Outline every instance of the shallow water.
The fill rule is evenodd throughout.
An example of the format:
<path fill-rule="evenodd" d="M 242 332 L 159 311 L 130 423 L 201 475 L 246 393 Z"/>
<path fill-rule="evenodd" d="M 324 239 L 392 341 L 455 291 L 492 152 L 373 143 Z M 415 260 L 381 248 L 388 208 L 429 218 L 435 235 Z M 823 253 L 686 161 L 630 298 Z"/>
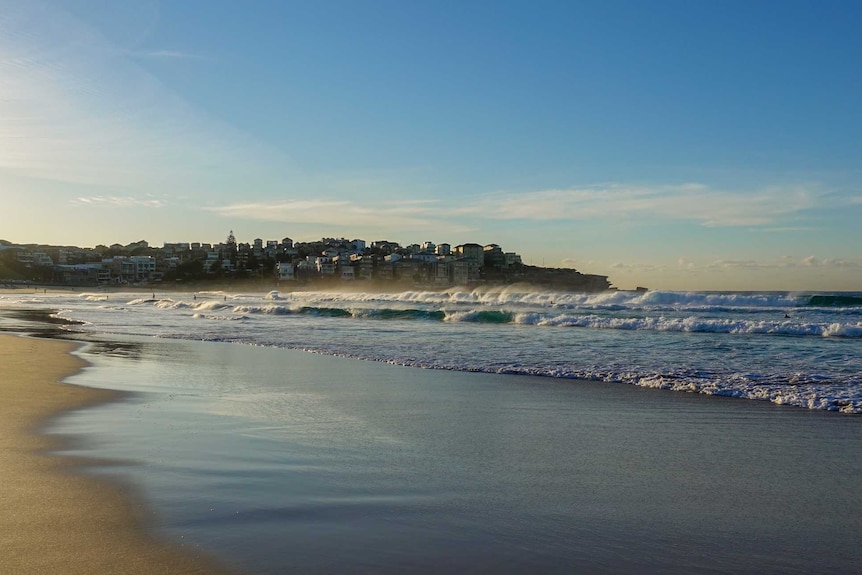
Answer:
<path fill-rule="evenodd" d="M 858 481 L 862 467 L 862 420 L 834 414 L 724 398 L 662 392 L 618 384 L 417 369 L 248 345 L 141 338 L 100 338 L 80 354 L 94 364 L 71 381 L 139 392 L 125 401 L 67 415 L 53 429 L 82 439 L 86 454 L 117 460 L 117 465 L 97 469 L 137 485 L 158 514 L 165 533 L 191 545 L 197 545 L 249 573 L 318 572 L 361 573 L 411 572 L 762 573 L 856 572 L 862 505 Z"/>
<path fill-rule="evenodd" d="M 0 306 L 55 314 L 56 322 L 41 331 L 39 313 L 0 320 L 0 329 L 35 330 L 93 342 L 80 353 L 95 365 L 73 378 L 78 383 L 137 392 L 123 402 L 71 414 L 58 422 L 54 432 L 78 435 L 83 454 L 117 461 L 93 470 L 137 485 L 158 515 L 163 533 L 204 549 L 250 573 L 444 571 L 638 573 L 856 573 L 862 503 L 857 485 L 862 465 L 862 420 L 852 414 L 862 410 L 860 308 L 854 299 L 815 300 L 811 294 L 580 294 L 476 292 L 400 294 L 226 293 L 2 295 Z M 671 393 L 642 387 L 659 387 L 700 393 Z"/>

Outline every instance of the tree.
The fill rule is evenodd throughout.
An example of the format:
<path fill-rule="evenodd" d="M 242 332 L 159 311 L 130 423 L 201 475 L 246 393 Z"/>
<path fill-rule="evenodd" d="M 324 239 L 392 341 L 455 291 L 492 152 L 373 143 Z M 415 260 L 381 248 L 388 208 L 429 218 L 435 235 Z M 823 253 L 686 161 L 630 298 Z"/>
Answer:
<path fill-rule="evenodd" d="M 165 280 L 190 280 L 203 279 L 206 275 L 204 271 L 203 260 L 199 259 L 195 259 L 181 264 L 176 267 L 165 274 Z"/>
<path fill-rule="evenodd" d="M 223 275 L 223 266 L 221 260 L 215 260 L 209 269 L 209 273 L 213 274 L 218 277 Z"/>

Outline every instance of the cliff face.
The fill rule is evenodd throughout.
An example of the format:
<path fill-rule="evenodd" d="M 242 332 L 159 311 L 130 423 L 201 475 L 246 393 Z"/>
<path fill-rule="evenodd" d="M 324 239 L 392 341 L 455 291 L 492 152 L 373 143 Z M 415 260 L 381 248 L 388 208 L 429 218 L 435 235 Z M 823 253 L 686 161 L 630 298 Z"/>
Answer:
<path fill-rule="evenodd" d="M 512 269 L 503 271 L 486 273 L 484 278 L 488 283 L 495 284 L 525 283 L 557 290 L 587 292 L 597 292 L 612 289 L 607 276 L 591 274 L 584 274 L 574 269 L 568 268 L 548 268 L 523 265 Z"/>

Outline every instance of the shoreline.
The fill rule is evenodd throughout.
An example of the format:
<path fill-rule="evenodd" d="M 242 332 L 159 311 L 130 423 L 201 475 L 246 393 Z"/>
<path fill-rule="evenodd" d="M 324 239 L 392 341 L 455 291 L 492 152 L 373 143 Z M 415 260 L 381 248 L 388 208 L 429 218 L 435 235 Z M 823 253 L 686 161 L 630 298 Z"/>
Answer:
<path fill-rule="evenodd" d="M 370 573 L 483 571 L 688 573 L 714 570 L 743 573 L 852 573 L 859 496 L 851 481 L 859 475 L 858 422 L 817 411 L 787 409 L 775 405 L 583 382 L 578 385 L 550 385 L 535 377 L 425 370 L 219 342 L 129 338 L 130 354 L 88 349 L 84 355 L 99 367 L 81 379 L 98 388 L 110 387 L 133 361 L 138 367 L 123 382 L 126 389 L 142 393 L 141 402 L 129 401 L 65 419 L 66 433 L 87 433 L 95 417 L 101 429 L 112 429 L 112 444 L 89 453 L 112 460 L 124 457 L 154 465 L 153 474 L 129 467 L 125 473 L 160 510 L 167 530 L 252 573 L 309 572 Z M 507 544 L 514 535 L 521 545 Z"/>
<path fill-rule="evenodd" d="M 98 491 L 76 522 L 89 524 L 92 510 L 102 511 L 104 493 L 119 500 L 124 522 L 148 547 L 182 555 L 196 566 L 184 569 L 170 559 L 163 570 L 147 556 L 136 570 L 125 560 L 106 566 L 89 564 L 43 563 L 26 570 L 8 562 L 6 547 L 0 547 L 0 573 L 216 573 L 225 571 L 202 566 L 195 552 L 249 573 L 302 572 L 378 572 L 483 570 L 560 572 L 564 563 L 588 572 L 686 573 L 716 569 L 744 573 L 852 572 L 859 496 L 851 481 L 859 475 L 858 421 L 815 411 L 685 393 L 666 393 L 588 381 L 559 385 L 534 377 L 428 370 L 222 342 L 80 334 L 91 345 L 72 352 L 77 342 L 22 338 L 21 345 L 55 345 L 49 352 L 70 365 L 65 371 L 48 359 L 31 364 L 63 373 L 42 380 L 85 393 L 107 391 L 100 406 L 59 416 L 35 455 L 52 463 L 58 493 L 68 489 L 64 480 L 81 477 Z M 41 313 L 14 317 L 9 327 L 37 323 Z M 101 537 L 97 535 L 65 552 L 69 558 Z M 8 517 L 3 532 L 22 532 Z M 45 429 L 43 417 L 27 430 Z M 109 541 L 106 553 L 116 555 L 118 546 Z M 0 369 L 6 365 L 0 337 Z M 39 543 L 29 557 L 41 559 Z M 522 547 L 507 544 L 516 535 Z"/>
<path fill-rule="evenodd" d="M 123 393 L 68 384 L 62 381 L 84 368 L 87 363 L 71 354 L 77 345 L 71 342 L 0 333 L 0 483 L 4 485 L 0 498 L 4 510 L 0 523 L 3 538 L 0 544 L 0 572 L 24 575 L 47 573 L 84 574 L 103 573 L 156 574 L 229 573 L 191 549 L 157 539 L 148 528 L 149 510 L 123 485 L 86 474 L 83 468 L 96 462 L 80 458 L 56 455 L 66 440 L 44 434 L 44 427 L 54 417 L 68 411 L 117 400 Z"/>

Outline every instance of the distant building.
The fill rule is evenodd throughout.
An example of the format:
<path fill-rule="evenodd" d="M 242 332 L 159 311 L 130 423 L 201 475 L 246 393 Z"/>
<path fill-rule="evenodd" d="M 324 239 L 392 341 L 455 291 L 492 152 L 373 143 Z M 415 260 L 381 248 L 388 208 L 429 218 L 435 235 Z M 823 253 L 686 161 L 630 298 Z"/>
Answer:
<path fill-rule="evenodd" d="M 132 273 L 135 282 L 149 281 L 156 271 L 156 261 L 154 257 L 150 256 L 130 256 L 128 259 L 131 265 Z"/>
<path fill-rule="evenodd" d="M 0 249 L 15 249 L 14 253 L 6 258 L 14 268 L 41 280 L 80 285 L 153 282 L 164 278 L 198 281 L 216 272 L 220 275 L 258 278 L 262 281 L 314 281 L 322 278 L 386 282 L 396 280 L 430 286 L 473 285 L 505 285 L 522 282 L 559 289 L 578 291 L 600 291 L 612 288 L 606 277 L 581 273 L 573 269 L 557 269 L 523 265 L 521 256 L 514 252 L 504 252 L 498 244 L 465 243 L 452 247 L 447 243 L 422 242 L 401 247 L 398 243 L 386 240 L 373 241 L 369 250 L 362 239 L 329 238 L 308 242 L 296 242 L 286 237 L 278 241 L 257 238 L 251 243 L 237 243 L 231 232 L 226 243 L 214 244 L 191 242 L 164 243 L 163 248 L 150 248 L 145 240 L 127 245 L 99 245 L 96 249 L 34 244 L 16 245 L 0 241 Z"/>
<path fill-rule="evenodd" d="M 126 246 L 125 245 L 125 249 L 131 252 L 138 249 L 145 249 L 149 248 L 148 242 L 144 240 L 139 241 L 131 243 Z"/>
<path fill-rule="evenodd" d="M 439 287 L 447 286 L 451 284 L 450 269 L 449 270 L 450 264 L 446 262 L 439 262 L 434 266 L 433 279 L 433 283 Z"/>
<path fill-rule="evenodd" d="M 465 258 L 469 258 L 475 261 L 481 265 L 484 261 L 484 247 L 475 243 L 466 243 L 454 247 L 452 252 L 456 255 Z"/>
<path fill-rule="evenodd" d="M 506 258 L 500 246 L 494 244 L 490 244 L 483 247 L 483 258 L 484 266 L 500 270 L 506 268 Z"/>
<path fill-rule="evenodd" d="M 276 267 L 277 273 L 277 277 L 279 281 L 292 281 L 296 280 L 295 267 L 293 263 L 279 262 Z"/>
<path fill-rule="evenodd" d="M 102 268 L 101 264 L 95 263 L 89 264 L 65 265 L 53 266 L 53 280 L 66 285 L 91 285 L 99 282 L 101 276 Z"/>
<path fill-rule="evenodd" d="M 377 249 L 381 253 L 385 255 L 389 254 L 400 247 L 398 243 L 385 240 L 373 241 L 371 245 L 372 249 Z"/>
<path fill-rule="evenodd" d="M 434 253 L 423 251 L 413 253 L 408 259 L 420 261 L 428 263 L 437 263 L 437 257 Z"/>
<path fill-rule="evenodd" d="M 449 263 L 450 281 L 452 285 L 461 286 L 468 284 L 470 280 L 470 260 L 464 259 L 459 259 Z"/>
<path fill-rule="evenodd" d="M 54 265 L 52 258 L 45 253 L 39 252 L 32 254 L 32 265 L 37 266 L 44 266 L 49 267 Z"/>
<path fill-rule="evenodd" d="M 517 265 L 522 265 L 522 259 L 520 255 L 516 253 L 512 252 L 506 252 L 504 255 L 507 268 Z"/>

